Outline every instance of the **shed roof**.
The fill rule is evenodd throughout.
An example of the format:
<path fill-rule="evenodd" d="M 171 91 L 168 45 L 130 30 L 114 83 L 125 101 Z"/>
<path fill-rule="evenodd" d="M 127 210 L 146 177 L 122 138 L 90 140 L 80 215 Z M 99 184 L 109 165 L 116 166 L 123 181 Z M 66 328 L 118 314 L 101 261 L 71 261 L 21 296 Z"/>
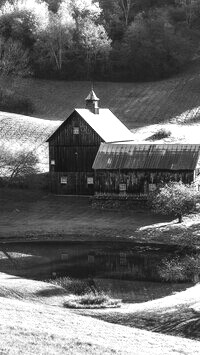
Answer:
<path fill-rule="evenodd" d="M 115 115 L 108 109 L 102 108 L 104 109 L 99 109 L 99 114 L 93 114 L 90 110 L 86 109 L 76 109 L 72 112 L 77 112 L 102 139 L 102 140 L 106 142 L 133 141 L 133 134 Z M 68 119 L 71 115 L 62 123 L 62 124 L 53 134 L 47 141 L 49 141 L 60 128 Z"/>
<path fill-rule="evenodd" d="M 156 169 L 161 170 L 172 170 L 176 171 L 183 170 L 194 170 L 198 164 L 200 151 L 200 145 L 186 144 L 151 144 L 153 145 L 145 144 L 110 144 L 102 143 L 96 157 L 93 165 L 93 169 L 109 170 L 126 169 L 135 169 L 152 170 Z"/>

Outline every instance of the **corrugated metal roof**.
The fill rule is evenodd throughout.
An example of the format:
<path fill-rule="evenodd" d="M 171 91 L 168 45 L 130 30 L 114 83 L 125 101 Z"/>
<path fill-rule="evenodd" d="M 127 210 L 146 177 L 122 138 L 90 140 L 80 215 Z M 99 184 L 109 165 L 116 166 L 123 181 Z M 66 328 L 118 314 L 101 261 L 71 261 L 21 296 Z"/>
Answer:
<path fill-rule="evenodd" d="M 93 165 L 93 169 L 106 169 L 110 170 L 121 169 L 135 169 L 152 170 L 156 169 L 161 170 L 194 170 L 198 163 L 200 151 L 200 145 L 188 144 L 151 144 L 153 145 L 145 144 L 110 144 L 102 143 L 96 157 Z"/>
<path fill-rule="evenodd" d="M 133 134 L 115 115 L 108 109 L 99 109 L 99 114 L 95 114 L 90 111 L 91 110 L 85 109 L 75 109 L 75 110 L 96 132 L 105 142 L 128 141 L 130 141 L 134 139 Z"/>

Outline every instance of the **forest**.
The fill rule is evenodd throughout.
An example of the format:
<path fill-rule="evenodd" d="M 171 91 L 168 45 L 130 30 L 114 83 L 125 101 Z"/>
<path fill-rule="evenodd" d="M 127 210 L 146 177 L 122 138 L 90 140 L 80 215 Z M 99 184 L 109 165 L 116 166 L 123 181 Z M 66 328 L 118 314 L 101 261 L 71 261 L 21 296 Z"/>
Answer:
<path fill-rule="evenodd" d="M 2 0 L 0 4 L 0 76 L 32 77 L 45 79 L 70 80 L 135 81 L 158 80 L 169 77 L 183 70 L 198 54 L 200 35 L 200 0 L 63 0 Z"/>

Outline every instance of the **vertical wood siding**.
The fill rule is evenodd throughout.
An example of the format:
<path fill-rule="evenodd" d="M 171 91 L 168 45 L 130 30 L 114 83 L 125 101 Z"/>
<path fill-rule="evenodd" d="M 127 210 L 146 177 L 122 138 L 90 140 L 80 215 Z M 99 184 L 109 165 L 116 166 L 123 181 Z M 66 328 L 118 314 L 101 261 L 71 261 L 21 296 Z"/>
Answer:
<path fill-rule="evenodd" d="M 52 137 L 49 142 L 49 152 L 50 174 L 50 183 L 51 191 L 58 194 L 87 194 L 92 195 L 94 192 L 94 188 L 93 184 L 88 184 L 88 177 L 94 177 L 92 166 L 101 142 L 103 142 L 101 138 L 81 117 L 75 110 L 72 114 L 64 123 Z M 64 176 L 67 178 L 67 184 L 61 184 L 61 177 Z M 79 134 L 74 134 L 74 127 L 79 128 Z M 53 166 L 50 162 L 54 160 L 55 164 Z"/>
<path fill-rule="evenodd" d="M 162 182 L 177 181 L 181 180 L 185 183 L 190 184 L 193 180 L 193 171 L 178 171 L 174 172 L 170 171 L 111 171 L 107 170 L 103 171 L 95 170 L 95 192 L 100 193 L 119 193 L 119 184 L 126 184 L 126 193 L 138 193 L 145 194 L 149 192 L 150 184 L 158 184 Z"/>

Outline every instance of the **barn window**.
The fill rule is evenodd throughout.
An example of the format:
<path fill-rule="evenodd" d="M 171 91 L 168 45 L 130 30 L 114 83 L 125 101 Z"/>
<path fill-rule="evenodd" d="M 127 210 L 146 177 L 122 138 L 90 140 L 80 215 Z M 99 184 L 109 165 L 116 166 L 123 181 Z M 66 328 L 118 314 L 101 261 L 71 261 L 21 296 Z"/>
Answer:
<path fill-rule="evenodd" d="M 95 262 L 95 258 L 94 255 L 89 254 L 88 257 L 88 263 L 94 263 Z"/>
<path fill-rule="evenodd" d="M 126 253 L 122 252 L 120 254 L 120 265 L 123 265 L 121 266 L 127 265 L 127 260 Z"/>
<path fill-rule="evenodd" d="M 126 192 L 126 184 L 122 183 L 120 184 L 119 185 L 119 191 L 123 193 Z"/>
<path fill-rule="evenodd" d="M 156 190 L 156 184 L 149 184 L 149 191 L 152 192 Z"/>
<path fill-rule="evenodd" d="M 107 164 L 110 165 L 112 161 L 111 158 L 108 158 Z"/>
<path fill-rule="evenodd" d="M 90 185 L 94 184 L 94 182 L 93 177 L 87 177 L 87 184 Z"/>
<path fill-rule="evenodd" d="M 64 261 L 68 260 L 69 255 L 66 253 L 62 253 L 61 256 L 61 260 Z"/>
<path fill-rule="evenodd" d="M 78 135 L 79 133 L 79 127 L 73 127 L 73 133 L 74 135 Z"/>
<path fill-rule="evenodd" d="M 51 161 L 51 165 L 55 165 L 55 160 L 53 158 Z"/>
<path fill-rule="evenodd" d="M 62 185 L 63 184 L 67 184 L 67 176 L 62 176 L 60 181 Z"/>

